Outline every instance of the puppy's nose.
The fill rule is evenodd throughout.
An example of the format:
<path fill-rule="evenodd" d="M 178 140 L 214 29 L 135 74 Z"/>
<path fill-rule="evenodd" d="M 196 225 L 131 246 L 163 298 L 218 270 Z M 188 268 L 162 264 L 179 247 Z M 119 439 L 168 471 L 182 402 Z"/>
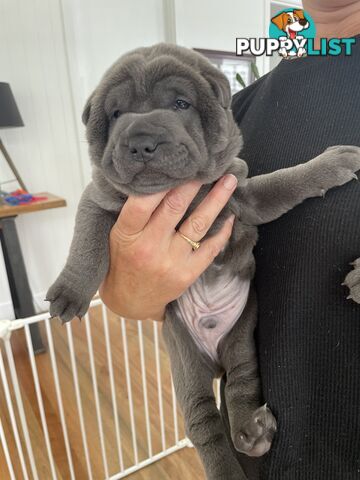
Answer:
<path fill-rule="evenodd" d="M 307 20 L 305 19 L 299 19 L 299 21 L 300 25 L 305 26 L 307 24 Z"/>
<path fill-rule="evenodd" d="M 158 145 L 157 141 L 153 137 L 146 135 L 139 135 L 133 137 L 129 139 L 129 150 L 135 160 L 140 161 L 147 161 L 152 159 L 154 155 Z"/>

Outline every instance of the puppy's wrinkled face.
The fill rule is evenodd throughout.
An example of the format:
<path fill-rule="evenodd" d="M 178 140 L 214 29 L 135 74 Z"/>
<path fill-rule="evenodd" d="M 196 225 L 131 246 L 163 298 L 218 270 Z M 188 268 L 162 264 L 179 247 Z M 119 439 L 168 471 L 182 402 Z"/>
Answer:
<path fill-rule="evenodd" d="M 164 190 L 182 182 L 184 179 L 195 178 L 200 169 L 206 165 L 208 157 L 201 120 L 199 115 L 195 88 L 182 77 L 170 76 L 149 85 L 145 95 L 136 95 L 136 86 L 133 80 L 129 80 L 109 91 L 105 101 L 105 110 L 109 120 L 109 137 L 102 163 L 106 174 L 119 179 L 120 183 L 128 185 L 135 193 L 146 193 L 155 189 Z"/>
<path fill-rule="evenodd" d="M 86 125 L 92 161 L 105 178 L 118 190 L 126 194 L 145 194 L 168 189 L 192 179 L 200 179 L 205 182 L 213 181 L 221 175 L 231 158 L 238 153 L 240 137 L 229 108 L 230 92 L 226 78 L 201 56 L 189 50 L 178 47 L 161 44 L 156 46 L 137 50 L 120 59 L 107 73 L 89 101 L 83 116 Z"/>

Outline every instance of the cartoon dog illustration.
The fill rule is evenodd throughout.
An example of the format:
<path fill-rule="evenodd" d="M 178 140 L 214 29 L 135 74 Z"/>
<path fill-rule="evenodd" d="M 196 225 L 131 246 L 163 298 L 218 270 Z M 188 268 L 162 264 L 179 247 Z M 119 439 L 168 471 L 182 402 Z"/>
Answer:
<path fill-rule="evenodd" d="M 283 12 L 272 18 L 271 22 L 275 24 L 280 30 L 284 31 L 289 39 L 294 40 L 298 35 L 302 31 L 310 27 L 309 23 L 304 14 L 304 11 L 300 9 L 294 9 L 293 11 Z M 287 51 L 284 47 L 278 51 L 282 56 L 286 57 L 289 55 L 293 56 L 296 55 L 300 57 L 304 55 L 307 51 L 303 48 L 299 48 L 296 54 L 294 51 Z"/>

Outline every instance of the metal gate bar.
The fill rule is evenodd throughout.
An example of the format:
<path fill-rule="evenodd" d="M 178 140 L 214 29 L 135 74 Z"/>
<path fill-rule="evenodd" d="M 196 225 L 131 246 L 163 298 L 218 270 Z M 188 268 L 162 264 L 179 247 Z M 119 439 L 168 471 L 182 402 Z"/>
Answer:
<path fill-rule="evenodd" d="M 6 439 L 4 430 L 3 429 L 2 422 L 0 419 L 0 441 L 3 448 L 4 453 L 6 461 L 10 476 L 11 480 L 15 480 L 15 475 L 8 447 Z"/>

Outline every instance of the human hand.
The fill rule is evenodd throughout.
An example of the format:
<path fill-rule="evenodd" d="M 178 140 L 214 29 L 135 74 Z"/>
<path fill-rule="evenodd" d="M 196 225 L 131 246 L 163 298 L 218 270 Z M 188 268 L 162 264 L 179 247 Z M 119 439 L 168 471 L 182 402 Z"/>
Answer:
<path fill-rule="evenodd" d="M 121 211 L 117 221 L 110 234 L 110 265 L 108 273 L 99 290 L 101 298 L 111 311 L 127 318 L 143 320 L 149 318 L 160 321 L 164 319 L 166 305 L 180 296 L 201 274 L 211 263 L 225 245 L 231 235 L 234 217 L 229 218 L 218 232 L 201 243 L 201 248 L 194 252 L 190 244 L 176 233 L 175 227 L 181 220 L 189 206 L 201 187 L 201 182 L 192 181 L 171 190 L 141 197 L 129 197 Z M 194 241 L 200 241 L 205 235 L 220 212 L 228 201 L 236 187 L 237 181 L 235 176 L 228 174 L 221 178 L 194 211 L 181 225 L 181 232 Z"/>

